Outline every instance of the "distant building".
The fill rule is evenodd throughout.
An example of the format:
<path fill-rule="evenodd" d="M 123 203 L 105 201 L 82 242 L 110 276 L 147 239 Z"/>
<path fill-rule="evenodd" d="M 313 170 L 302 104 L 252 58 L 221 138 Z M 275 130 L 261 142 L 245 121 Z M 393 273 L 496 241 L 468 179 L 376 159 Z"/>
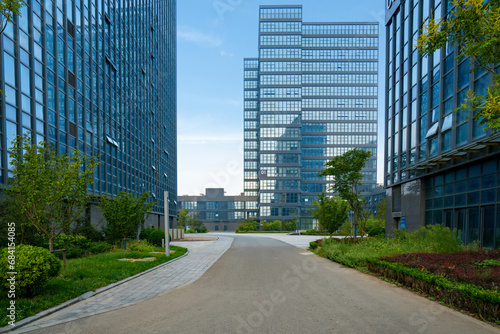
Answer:
<path fill-rule="evenodd" d="M 80 1 L 30 0 L 22 7 L 21 16 L 14 18 L 0 37 L 0 90 L 4 91 L 0 98 L 0 182 L 5 184 L 13 172 L 7 156 L 14 136 L 32 131 L 37 142 L 44 140 L 54 144 L 59 155 L 77 149 L 89 156 L 99 157 L 100 165 L 96 168 L 94 181 L 87 190 L 94 195 L 109 194 L 113 196 L 122 191 L 139 195 L 146 191 L 151 191 L 150 201 L 156 202 L 148 223 L 160 227 L 163 221 L 164 191 L 169 190 L 169 207 L 171 220 L 176 214 L 177 177 L 176 94 L 176 0 L 112 1 Z M 100 220 L 96 210 L 92 210 L 92 219 Z"/>
<path fill-rule="evenodd" d="M 428 57 L 421 57 L 415 47 L 415 41 L 424 22 L 432 16 L 435 20 L 450 14 L 449 1 L 394 0 L 388 2 L 386 13 L 387 52 L 386 111 L 385 185 L 387 189 L 386 229 L 389 234 L 402 227 L 413 231 L 425 225 L 441 224 L 460 231 L 460 237 L 466 244 L 478 240 L 483 247 L 500 247 L 500 189 L 499 184 L 500 136 L 487 131 L 475 121 L 472 112 L 454 112 L 464 99 L 468 90 L 472 89 L 482 96 L 491 82 L 491 76 L 481 69 L 470 72 L 471 65 L 468 59 L 457 57 L 460 48 L 456 45 L 449 45 Z"/>
<path fill-rule="evenodd" d="M 256 197 L 251 197 L 243 195 L 235 196 L 226 196 L 223 188 L 207 188 L 204 193 L 198 196 L 184 195 L 178 197 L 179 205 L 179 209 L 188 209 L 190 213 L 204 223 L 208 230 L 213 232 L 220 231 L 235 231 L 240 222 L 248 218 L 255 217 L 258 210 Z"/>
<path fill-rule="evenodd" d="M 385 198 L 386 198 L 386 190 L 381 186 L 383 185 L 378 185 L 377 187 L 373 189 L 371 193 L 364 196 L 364 197 L 366 201 L 366 205 L 365 209 L 372 212 L 374 216 L 377 214 L 377 206 L 380 201 Z"/>
<path fill-rule="evenodd" d="M 378 22 L 307 23 L 302 21 L 302 6 L 259 6 L 259 57 L 244 59 L 244 195 L 258 197 L 260 220 L 289 220 L 296 218 L 300 220 L 299 229 L 313 228 L 317 224 L 309 209 L 313 207 L 312 203 L 319 194 L 326 191 L 331 180 L 317 175 L 327 160 L 355 148 L 370 150 L 373 154 L 363 171 L 362 194 L 367 196 L 376 186 L 378 83 Z"/>

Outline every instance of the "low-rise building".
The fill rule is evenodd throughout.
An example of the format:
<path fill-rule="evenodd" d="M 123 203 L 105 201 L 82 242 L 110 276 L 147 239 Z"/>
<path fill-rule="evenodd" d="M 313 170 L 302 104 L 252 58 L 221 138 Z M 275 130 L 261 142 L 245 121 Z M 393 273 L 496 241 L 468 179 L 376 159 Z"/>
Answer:
<path fill-rule="evenodd" d="M 195 195 L 183 195 L 178 197 L 179 205 L 179 209 L 186 209 L 205 225 L 209 231 L 213 232 L 222 231 L 235 231 L 240 222 L 248 218 L 256 218 L 258 212 L 257 197 L 240 195 L 232 196 L 226 196 L 223 188 L 206 188 L 205 194 Z"/>

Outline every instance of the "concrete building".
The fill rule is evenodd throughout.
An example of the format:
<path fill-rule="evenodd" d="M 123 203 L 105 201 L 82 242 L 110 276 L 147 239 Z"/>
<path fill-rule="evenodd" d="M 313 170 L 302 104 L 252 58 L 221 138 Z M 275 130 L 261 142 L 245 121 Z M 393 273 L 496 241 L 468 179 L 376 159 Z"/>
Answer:
<path fill-rule="evenodd" d="M 500 247 L 500 193 L 499 180 L 500 140 L 499 135 L 486 130 L 475 121 L 471 111 L 454 112 L 464 99 L 468 90 L 472 89 L 479 95 L 484 94 L 491 81 L 491 76 L 481 69 L 472 70 L 469 60 L 457 57 L 459 50 L 458 45 L 449 45 L 428 57 L 421 57 L 415 47 L 415 41 L 424 24 L 432 14 L 435 20 L 450 14 L 449 1 L 433 0 L 393 0 L 387 2 L 386 17 L 387 50 L 386 113 L 385 181 L 387 200 L 386 230 L 390 235 L 395 229 L 404 228 L 414 230 L 428 224 L 441 224 L 460 231 L 460 237 L 466 244 L 478 240 L 483 247 Z"/>
<path fill-rule="evenodd" d="M 226 196 L 223 188 L 207 188 L 204 193 L 198 196 L 184 195 L 178 197 L 179 205 L 179 209 L 188 209 L 190 213 L 204 223 L 209 231 L 235 231 L 241 221 L 256 216 L 258 210 L 256 197 L 250 197 L 243 194 L 236 196 Z"/>
<path fill-rule="evenodd" d="M 52 142 L 60 155 L 77 149 L 89 156 L 99 157 L 100 165 L 96 168 L 94 181 L 88 191 L 97 196 L 105 193 L 115 195 L 122 190 L 138 195 L 151 190 L 151 201 L 157 202 L 150 217 L 159 226 L 162 221 L 164 203 L 163 192 L 167 189 L 170 195 L 169 209 L 171 218 L 176 216 L 177 173 L 176 150 L 176 0 L 124 0 L 120 1 L 106 0 L 99 1 L 87 0 L 62 1 L 48 0 L 27 0 L 21 15 L 8 25 L 1 37 L 0 48 L 0 89 L 4 92 L 0 97 L 0 182 L 5 184 L 12 173 L 8 155 L 11 141 L 18 134 L 34 132 L 34 140 Z M 91 216 L 98 219 L 98 213 L 94 211 Z"/>
<path fill-rule="evenodd" d="M 290 6 L 259 6 L 259 57 L 244 59 L 244 192 L 246 196 L 258 196 L 259 220 L 290 220 L 297 217 L 300 221 L 300 230 L 317 226 L 315 220 L 308 210 L 313 207 L 312 203 L 319 194 L 326 191 L 330 180 L 317 175 L 327 160 L 354 148 L 363 148 L 374 153 L 363 171 L 362 194 L 367 195 L 376 187 L 378 68 L 378 22 L 308 23 L 302 21 L 302 5 Z"/>

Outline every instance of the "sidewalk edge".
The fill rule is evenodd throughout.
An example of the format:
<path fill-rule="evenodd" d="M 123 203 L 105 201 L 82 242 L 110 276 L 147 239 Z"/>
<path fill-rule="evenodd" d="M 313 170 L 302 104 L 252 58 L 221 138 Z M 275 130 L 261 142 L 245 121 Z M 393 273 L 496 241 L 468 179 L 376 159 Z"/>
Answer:
<path fill-rule="evenodd" d="M 74 304 L 80 301 L 85 300 L 93 296 L 97 295 L 110 289 L 114 287 L 118 286 L 131 280 L 144 275 L 154 270 L 158 269 L 171 263 L 175 261 L 185 257 L 189 254 L 189 249 L 186 253 L 178 257 L 154 267 L 134 275 L 126 278 L 120 281 L 116 282 L 95 290 L 96 291 L 89 291 L 73 299 L 66 301 L 61 304 L 47 310 L 42 311 L 34 315 L 16 322 L 16 326 L 6 326 L 0 328 L 0 333 L 6 333 L 11 331 L 16 330 L 24 326 L 42 318 L 65 308 Z"/>

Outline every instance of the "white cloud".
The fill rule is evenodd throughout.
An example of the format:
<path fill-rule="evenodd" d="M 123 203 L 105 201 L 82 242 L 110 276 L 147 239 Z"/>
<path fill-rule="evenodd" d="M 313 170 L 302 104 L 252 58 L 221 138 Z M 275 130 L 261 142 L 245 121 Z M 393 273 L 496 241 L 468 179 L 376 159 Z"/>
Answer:
<path fill-rule="evenodd" d="M 221 45 L 224 41 L 222 37 L 200 31 L 190 27 L 186 26 L 179 26 L 177 32 L 178 40 L 181 40 L 194 43 L 202 46 L 209 47 L 217 47 Z"/>
<path fill-rule="evenodd" d="M 221 57 L 225 57 L 225 56 L 229 57 L 233 57 L 234 55 L 233 53 L 229 53 L 225 51 L 221 51 L 220 53 Z"/>

